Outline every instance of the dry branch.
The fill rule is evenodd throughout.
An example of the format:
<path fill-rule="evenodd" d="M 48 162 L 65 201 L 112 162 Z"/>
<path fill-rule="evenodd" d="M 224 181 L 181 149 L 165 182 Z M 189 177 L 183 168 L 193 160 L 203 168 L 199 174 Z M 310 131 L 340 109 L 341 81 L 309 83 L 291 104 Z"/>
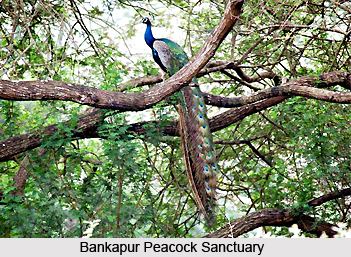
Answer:
<path fill-rule="evenodd" d="M 206 236 L 215 238 L 220 237 L 237 237 L 262 226 L 284 226 L 289 227 L 294 224 L 297 224 L 302 231 L 314 234 L 320 236 L 323 232 L 330 237 L 333 237 L 337 232 L 332 228 L 336 226 L 326 222 L 319 221 L 315 218 L 301 213 L 297 213 L 294 211 L 286 209 L 264 209 L 245 216 L 230 223 L 218 230 Z M 351 188 L 347 188 L 339 191 L 329 193 L 309 201 L 307 204 L 312 207 L 320 206 L 326 202 L 351 195 Z"/>
<path fill-rule="evenodd" d="M 188 84 L 194 76 L 196 76 L 214 55 L 217 49 L 227 35 L 232 29 L 239 17 L 244 0 L 232 0 L 228 2 L 223 18 L 217 27 L 210 35 L 202 48 L 193 59 L 172 77 L 165 82 L 151 88 L 140 93 L 134 93 L 112 92 L 79 85 L 69 84 L 58 81 L 19 81 L 17 82 L 4 80 L 0 81 L 0 98 L 10 100 L 60 100 L 71 101 L 90 106 L 127 111 L 138 111 L 150 108 L 155 104 L 177 91 Z"/>
<path fill-rule="evenodd" d="M 41 146 L 45 138 L 59 132 L 58 125 L 51 125 L 42 130 L 13 137 L 0 142 L 0 161 L 5 161 L 13 159 L 17 155 L 21 153 L 35 148 Z M 229 110 L 212 118 L 210 121 L 210 126 L 212 131 L 217 131 L 244 118 L 249 115 L 273 106 L 285 100 L 285 97 L 274 97 L 276 98 L 267 99 L 263 101 L 238 108 Z M 94 109 L 92 112 L 84 115 L 80 118 L 77 125 L 69 136 L 71 140 L 102 137 L 98 133 L 98 128 L 104 118 L 104 112 L 98 109 Z M 132 124 L 130 124 L 129 132 L 141 134 L 146 133 L 145 127 L 152 125 L 157 126 L 158 122 L 154 121 L 152 122 L 143 122 Z M 160 133 L 171 136 L 175 136 L 179 135 L 177 128 L 177 122 L 173 122 L 173 123 L 161 129 Z M 63 139 L 67 139 L 68 135 L 63 133 L 59 136 Z M 68 120 L 66 128 L 70 122 Z"/>
<path fill-rule="evenodd" d="M 324 89 L 323 88 L 339 85 L 347 89 L 351 89 L 351 74 L 344 72 L 335 71 L 321 74 L 319 77 L 311 76 L 302 77 L 298 79 L 289 82 L 277 87 L 273 87 L 261 90 L 251 95 L 234 97 L 222 97 L 209 94 L 205 94 L 206 101 L 210 105 L 221 107 L 233 107 L 242 106 L 246 104 L 252 103 L 272 97 L 283 96 L 289 97 L 290 96 L 299 96 L 337 103 L 351 103 L 351 93 L 340 92 L 336 92 Z"/>
<path fill-rule="evenodd" d="M 244 118 L 249 115 L 280 103 L 293 94 L 335 102 L 351 103 L 351 94 L 335 92 L 313 87 L 316 86 L 325 88 L 336 85 L 340 85 L 346 88 L 351 88 L 351 74 L 336 71 L 322 74 L 318 77 L 305 77 L 289 82 L 282 86 L 265 89 L 249 96 L 229 97 L 224 97 L 205 94 L 206 103 L 210 105 L 225 107 L 234 107 L 241 106 L 241 107 L 229 110 L 214 117 L 210 121 L 211 130 L 216 131 L 226 127 Z M 47 135 L 51 135 L 57 131 L 57 126 L 53 125 L 35 133 L 31 133 L 18 136 L 0 142 L 0 161 L 5 161 L 10 159 L 22 152 L 33 149 L 41 145 L 43 136 Z M 97 129 L 104 116 L 103 112 L 96 109 L 90 113 L 85 114 L 80 118 L 77 126 L 73 133 L 72 139 L 81 138 L 101 137 L 97 134 Z M 175 122 L 169 126 L 164 128 L 161 132 L 167 135 L 178 135 Z M 144 133 L 143 126 L 153 122 L 141 123 L 130 125 L 133 132 Z"/>
<path fill-rule="evenodd" d="M 250 214 L 243 217 L 228 224 L 215 232 L 207 235 L 206 237 L 213 238 L 240 237 L 239 236 L 244 234 L 257 228 L 265 226 L 282 226 L 289 227 L 293 225 L 293 224 L 297 224 L 300 229 L 306 232 L 318 235 L 319 236 L 324 232 L 331 237 L 337 233 L 333 229 L 334 225 L 330 224 L 331 223 L 322 222 L 317 225 L 317 220 L 311 216 L 305 215 L 295 215 L 292 211 L 288 210 L 274 209 L 265 209 Z"/>

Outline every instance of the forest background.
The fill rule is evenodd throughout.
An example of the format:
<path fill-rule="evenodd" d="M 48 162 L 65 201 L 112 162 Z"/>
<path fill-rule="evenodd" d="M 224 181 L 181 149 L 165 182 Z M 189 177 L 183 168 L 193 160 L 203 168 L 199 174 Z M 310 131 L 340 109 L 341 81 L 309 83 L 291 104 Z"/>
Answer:
<path fill-rule="evenodd" d="M 333 236 L 350 228 L 351 162 L 350 157 L 351 135 L 350 123 L 351 83 L 351 7 L 350 1 L 334 0 L 280 1 L 276 0 L 218 1 L 205 0 L 147 1 L 90 1 L 46 0 L 8 1 L 2 0 L 0 8 L 0 237 L 7 237 L 226 237 L 288 236 L 296 235 L 312 237 Z M 220 169 L 218 176 L 217 224 L 208 229 L 198 212 L 186 176 L 177 124 L 177 111 L 165 99 L 185 85 L 194 75 L 198 77 L 201 88 L 205 93 Z M 140 22 L 145 15 L 152 19 L 155 37 L 167 37 L 179 43 L 193 60 L 183 71 L 165 82 L 143 38 L 145 25 Z M 298 232 L 288 228 L 297 223 Z"/>

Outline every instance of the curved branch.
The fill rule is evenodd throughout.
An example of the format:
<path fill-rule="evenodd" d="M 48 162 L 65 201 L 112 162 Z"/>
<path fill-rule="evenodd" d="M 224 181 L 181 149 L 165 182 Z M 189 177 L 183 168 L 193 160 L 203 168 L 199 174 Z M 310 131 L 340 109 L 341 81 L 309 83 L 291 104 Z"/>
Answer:
<path fill-rule="evenodd" d="M 45 82 L 39 81 L 25 81 L 15 82 L 2 80 L 0 83 L 0 98 L 14 100 L 34 100 L 39 99 L 43 100 L 50 99 L 50 96 L 56 99 L 69 100 L 102 108 L 126 110 L 141 110 L 151 107 L 155 102 L 145 99 L 137 104 L 133 107 L 135 98 L 131 97 L 134 93 L 111 92 L 93 88 L 63 83 L 64 82 L 52 81 Z M 208 94 L 204 94 L 205 99 L 207 104 L 219 107 L 237 107 L 252 103 L 269 98 L 279 96 L 299 96 L 337 103 L 351 103 L 351 93 L 338 92 L 322 89 L 330 86 L 339 85 L 345 88 L 351 88 L 351 74 L 344 72 L 335 71 L 322 74 L 318 77 L 310 76 L 300 78 L 289 82 L 281 86 L 268 88 L 257 92 L 249 96 L 225 97 Z M 131 81 L 131 83 L 135 83 L 144 84 L 159 78 L 157 77 L 152 77 L 148 79 L 143 78 Z M 121 103 L 115 96 L 120 94 L 130 99 L 127 107 L 123 101 Z M 143 94 L 157 87 L 161 90 L 162 86 L 156 86 L 151 89 L 140 94 Z M 161 85 L 168 85 L 167 81 Z M 122 85 L 125 88 L 128 82 Z"/>
<path fill-rule="evenodd" d="M 36 148 L 42 145 L 46 137 L 52 136 L 56 133 L 62 133 L 60 136 L 61 139 L 69 139 L 73 140 L 79 138 L 89 138 L 98 137 L 98 133 L 97 133 L 99 125 L 103 120 L 104 116 L 101 110 L 96 109 L 91 112 L 81 116 L 75 128 L 73 129 L 72 134 L 63 133 L 58 129 L 59 125 L 51 125 L 41 130 L 35 132 L 13 137 L 0 142 L 0 161 L 5 161 L 13 159 L 17 154 Z M 71 122 L 69 121 L 60 124 L 60 126 L 69 127 Z"/>
<path fill-rule="evenodd" d="M 277 87 L 273 87 L 261 90 L 251 95 L 246 96 L 226 97 L 217 96 L 209 94 L 205 94 L 206 102 L 210 105 L 221 107 L 234 107 L 241 106 L 269 98 L 279 96 L 299 96 L 337 103 L 351 103 L 351 93 L 338 92 L 322 89 L 323 88 L 339 85 L 347 89 L 351 89 L 351 74 L 344 72 L 334 71 L 321 74 L 319 77 L 311 76 L 302 77 Z"/>
<path fill-rule="evenodd" d="M 286 209 L 278 209 L 264 209 L 250 214 L 234 221 L 230 223 L 218 230 L 206 236 L 207 237 L 236 237 L 260 227 L 265 226 L 284 226 L 289 227 L 294 224 L 297 224 L 302 231 L 314 234 L 320 236 L 324 231 L 329 237 L 333 237 L 337 233 L 333 228 L 335 225 L 325 222 L 319 222 L 316 218 L 303 214 L 297 214 L 295 211 Z M 339 191 L 329 193 L 309 201 L 307 204 L 312 207 L 319 206 L 329 201 L 339 198 L 351 195 L 351 188 L 347 188 Z"/>
<path fill-rule="evenodd" d="M 293 224 L 297 224 L 300 229 L 306 232 L 318 235 L 319 236 L 324 232 L 330 237 L 334 236 L 337 232 L 333 230 L 334 225 L 329 223 L 324 222 L 317 224 L 317 220 L 311 216 L 305 215 L 296 215 L 292 212 L 288 210 L 274 209 L 265 209 L 250 214 L 246 216 L 228 224 L 220 229 L 212 233 L 207 235 L 206 237 L 211 238 L 216 238 L 237 237 L 255 229 L 264 226 L 282 226 L 289 227 L 293 225 Z"/>
<path fill-rule="evenodd" d="M 59 132 L 58 125 L 51 125 L 42 130 L 13 137 L 0 142 L 0 161 L 5 161 L 13 159 L 17 155 L 21 153 L 35 148 L 41 146 L 45 138 Z M 210 126 L 212 131 L 217 131 L 230 125 L 244 118 L 249 115 L 253 114 L 275 105 L 285 100 L 287 97 L 274 97 L 276 98 L 267 99 L 263 101 L 234 109 L 229 110 L 210 119 Z M 105 116 L 103 111 L 95 108 L 93 111 L 82 116 L 79 120 L 77 125 L 69 135 L 63 134 L 59 135 L 61 139 L 66 139 L 70 138 L 71 140 L 98 137 L 102 137 L 98 133 L 98 128 Z M 157 125 L 158 121 L 152 121 L 150 122 L 143 122 L 132 124 L 130 124 L 129 132 L 141 134 L 146 133 L 145 127 L 152 125 Z M 171 136 L 178 136 L 177 122 L 174 122 L 169 125 L 161 129 L 161 133 Z M 69 127 L 70 121 L 63 123 L 63 127 Z"/>
<path fill-rule="evenodd" d="M 281 102 L 288 98 L 294 92 L 299 95 L 308 95 L 309 97 L 322 98 L 327 101 L 349 103 L 351 102 L 351 94 L 347 93 L 343 94 L 310 87 L 314 85 L 321 87 L 333 86 L 338 84 L 347 87 L 351 84 L 351 75 L 343 72 L 331 72 L 325 73 L 318 77 L 304 77 L 290 82 L 282 86 L 262 90 L 250 96 L 244 96 L 228 98 L 206 94 L 205 96 L 207 104 L 224 107 L 243 106 L 238 108 L 230 110 L 213 117 L 210 121 L 211 130 L 216 131 L 226 127 L 231 124 L 249 115 L 265 109 Z M 4 141 L 0 142 L 0 161 L 8 160 L 12 158 L 16 155 L 27 150 L 33 149 L 41 145 L 43 135 L 51 135 L 58 130 L 54 124 L 36 133 L 26 134 L 8 139 Z M 97 128 L 104 116 L 102 112 L 96 110 L 91 113 L 83 115 L 79 121 L 77 126 L 73 133 L 72 138 L 83 138 L 98 137 Z M 178 135 L 175 122 L 172 125 L 165 128 L 162 132 L 168 135 Z M 142 133 L 142 126 L 148 123 L 141 123 L 137 124 L 132 124 L 131 127 Z M 320 92 L 325 93 L 320 97 Z M 67 137 L 63 134 L 62 137 Z"/>
<path fill-rule="evenodd" d="M 164 99 L 188 84 L 208 62 L 214 55 L 219 46 L 233 27 L 239 17 L 244 0 L 229 0 L 224 15 L 218 26 L 210 35 L 202 48 L 193 59 L 173 76 L 165 82 L 155 86 L 150 89 L 140 93 L 131 93 L 113 92 L 92 88 L 85 86 L 80 86 L 57 81 L 18 81 L 20 82 L 4 81 L 0 81 L 0 98 L 10 100 L 69 100 L 75 102 L 100 108 L 136 111 L 147 109 Z"/>

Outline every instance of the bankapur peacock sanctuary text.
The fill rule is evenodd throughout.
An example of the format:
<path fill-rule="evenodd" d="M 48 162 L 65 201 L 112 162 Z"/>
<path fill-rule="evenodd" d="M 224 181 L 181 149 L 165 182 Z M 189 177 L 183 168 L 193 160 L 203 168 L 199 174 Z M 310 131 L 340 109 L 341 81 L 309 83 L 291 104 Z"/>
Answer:
<path fill-rule="evenodd" d="M 119 253 L 119 255 L 123 255 L 123 253 L 136 253 L 140 252 L 149 253 L 173 253 L 177 252 L 182 253 L 197 253 L 195 252 L 212 253 L 257 253 L 257 255 L 261 255 L 265 244 L 253 243 L 239 243 L 235 242 L 229 243 L 217 243 L 203 242 L 200 244 L 192 242 L 186 243 L 155 243 L 146 241 L 141 244 L 139 243 L 98 243 L 80 242 L 80 252 L 93 253 L 105 253 L 112 252 Z"/>

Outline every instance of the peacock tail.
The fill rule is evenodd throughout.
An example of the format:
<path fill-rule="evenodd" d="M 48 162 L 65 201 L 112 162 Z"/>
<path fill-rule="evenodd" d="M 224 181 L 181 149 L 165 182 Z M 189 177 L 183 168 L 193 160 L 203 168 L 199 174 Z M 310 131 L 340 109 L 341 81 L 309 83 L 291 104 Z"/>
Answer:
<path fill-rule="evenodd" d="M 215 219 L 214 211 L 216 199 L 216 176 L 218 169 L 212 136 L 207 115 L 207 110 L 202 93 L 197 83 L 197 79 L 193 79 L 191 86 L 187 86 L 182 89 L 180 103 L 178 104 L 179 122 L 179 128 L 187 176 L 193 192 L 195 202 L 200 212 L 204 215 L 207 222 L 210 226 L 214 223 Z M 152 34 L 151 28 L 151 24 L 148 18 L 144 18 L 143 21 L 147 26 L 145 33 L 145 41 L 152 50 L 153 57 L 155 61 L 161 68 L 165 72 L 170 76 L 174 75 L 178 71 L 189 61 L 186 53 L 177 43 L 165 38 L 155 39 Z"/>
<path fill-rule="evenodd" d="M 215 219 L 214 210 L 216 199 L 216 176 L 218 169 L 211 131 L 210 131 L 206 107 L 202 93 L 198 86 L 186 86 L 182 91 L 182 104 L 179 105 L 178 110 L 181 122 L 179 128 L 181 132 L 183 150 L 188 178 L 195 196 L 195 201 L 200 211 L 205 217 L 209 225 L 213 225 Z"/>

